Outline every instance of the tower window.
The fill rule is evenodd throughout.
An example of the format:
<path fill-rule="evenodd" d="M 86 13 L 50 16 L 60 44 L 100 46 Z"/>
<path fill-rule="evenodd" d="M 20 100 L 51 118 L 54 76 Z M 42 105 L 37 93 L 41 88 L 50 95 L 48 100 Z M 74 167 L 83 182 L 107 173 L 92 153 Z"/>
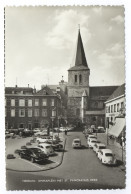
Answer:
<path fill-rule="evenodd" d="M 77 81 L 77 75 L 75 75 L 75 84 Z"/>
<path fill-rule="evenodd" d="M 82 75 L 79 75 L 79 83 L 82 83 Z"/>

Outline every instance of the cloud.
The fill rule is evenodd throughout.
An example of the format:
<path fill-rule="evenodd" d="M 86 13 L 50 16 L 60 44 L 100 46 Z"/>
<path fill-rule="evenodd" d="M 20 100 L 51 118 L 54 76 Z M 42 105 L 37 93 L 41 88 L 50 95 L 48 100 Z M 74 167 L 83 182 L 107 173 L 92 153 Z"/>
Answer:
<path fill-rule="evenodd" d="M 124 18 L 120 15 L 118 15 L 110 20 L 113 22 L 117 22 L 115 23 L 120 24 L 124 22 Z"/>
<path fill-rule="evenodd" d="M 51 46 L 56 49 L 70 49 L 75 42 L 76 40 L 76 36 L 74 36 L 74 33 L 76 33 L 76 27 L 77 27 L 79 23 L 81 27 L 80 28 L 82 32 L 84 39 L 85 37 L 85 42 L 89 40 L 91 36 L 91 34 L 88 29 L 88 22 L 89 16 L 85 15 L 84 13 L 78 14 L 76 10 L 75 10 L 69 9 L 71 10 L 66 10 L 62 12 L 56 12 L 56 15 L 53 20 L 54 20 L 55 24 L 53 29 L 49 32 L 46 38 L 46 41 L 49 46 Z M 72 25 L 73 24 L 75 25 Z"/>
<path fill-rule="evenodd" d="M 98 6 L 100 7 L 94 7 L 92 10 L 96 13 L 100 15 L 102 14 L 102 6 Z"/>
<path fill-rule="evenodd" d="M 124 46 L 122 44 L 118 43 L 115 44 L 111 46 L 111 47 L 107 49 L 107 52 L 111 54 L 109 55 L 116 56 L 114 55 L 121 56 L 123 55 L 124 58 Z"/>

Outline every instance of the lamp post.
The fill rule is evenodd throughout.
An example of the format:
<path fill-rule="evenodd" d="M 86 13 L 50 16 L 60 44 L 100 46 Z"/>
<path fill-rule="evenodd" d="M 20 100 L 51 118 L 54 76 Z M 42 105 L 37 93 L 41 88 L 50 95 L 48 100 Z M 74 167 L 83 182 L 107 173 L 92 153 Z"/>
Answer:
<path fill-rule="evenodd" d="M 123 146 L 124 142 L 123 131 L 122 134 L 122 138 L 121 136 L 122 144 L 122 163 L 123 161 Z"/>
<path fill-rule="evenodd" d="M 59 134 L 60 122 L 60 118 L 62 117 L 58 116 L 58 136 L 59 138 Z"/>
<path fill-rule="evenodd" d="M 51 117 L 52 123 L 52 141 L 53 139 L 53 134 L 54 130 L 53 129 L 53 125 L 54 117 L 53 116 Z"/>
<path fill-rule="evenodd" d="M 106 134 L 107 132 L 107 146 L 109 144 L 108 139 L 108 128 L 105 129 L 107 129 Z"/>

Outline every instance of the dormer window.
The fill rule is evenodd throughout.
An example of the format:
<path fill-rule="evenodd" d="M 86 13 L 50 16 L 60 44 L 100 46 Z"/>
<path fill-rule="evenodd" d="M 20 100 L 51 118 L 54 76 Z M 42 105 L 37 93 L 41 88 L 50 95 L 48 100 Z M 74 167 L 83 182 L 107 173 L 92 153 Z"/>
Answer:
<path fill-rule="evenodd" d="M 46 95 L 46 90 L 43 90 L 43 95 Z"/>

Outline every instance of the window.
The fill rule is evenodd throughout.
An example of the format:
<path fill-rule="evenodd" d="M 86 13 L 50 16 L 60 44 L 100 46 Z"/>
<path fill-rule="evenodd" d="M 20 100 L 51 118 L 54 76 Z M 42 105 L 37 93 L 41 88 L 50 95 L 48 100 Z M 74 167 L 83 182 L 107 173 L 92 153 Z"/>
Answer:
<path fill-rule="evenodd" d="M 110 112 L 109 111 L 109 107 L 107 105 L 106 109 L 106 113 Z"/>
<path fill-rule="evenodd" d="M 47 117 L 47 109 L 42 109 L 42 115 L 43 117 Z"/>
<path fill-rule="evenodd" d="M 15 109 L 11 109 L 11 117 L 15 117 Z"/>
<path fill-rule="evenodd" d="M 52 110 L 52 117 L 55 117 L 56 115 L 56 111 L 54 110 Z"/>
<path fill-rule="evenodd" d="M 39 116 L 39 109 L 35 109 L 34 112 L 34 116 L 37 117 Z"/>
<path fill-rule="evenodd" d="M 116 104 L 114 104 L 114 112 L 116 112 Z"/>
<path fill-rule="evenodd" d="M 54 106 L 54 99 L 51 99 L 51 106 Z"/>
<path fill-rule="evenodd" d="M 117 105 L 117 112 L 119 112 L 119 102 Z"/>
<path fill-rule="evenodd" d="M 28 109 L 28 117 L 32 117 L 32 109 Z"/>
<path fill-rule="evenodd" d="M 15 106 L 15 99 L 11 99 L 11 106 Z"/>
<path fill-rule="evenodd" d="M 111 105 L 111 114 L 113 111 L 113 105 Z"/>
<path fill-rule="evenodd" d="M 28 99 L 28 106 L 30 106 L 31 108 L 32 104 L 32 99 Z"/>
<path fill-rule="evenodd" d="M 35 99 L 35 106 L 39 106 L 39 99 Z"/>
<path fill-rule="evenodd" d="M 25 117 L 25 109 L 20 109 L 19 112 L 19 117 Z"/>
<path fill-rule="evenodd" d="M 121 109 L 125 108 L 124 107 L 124 102 L 121 102 Z"/>
<path fill-rule="evenodd" d="M 5 97 L 5 106 L 7 106 L 7 99 Z"/>
<path fill-rule="evenodd" d="M 42 106 L 47 106 L 47 99 L 42 99 Z"/>
<path fill-rule="evenodd" d="M 25 106 L 25 99 L 19 99 L 19 106 Z"/>
<path fill-rule="evenodd" d="M 77 81 L 77 75 L 75 75 L 75 84 Z"/>
<path fill-rule="evenodd" d="M 109 114 L 110 112 L 110 105 L 109 107 Z"/>
<path fill-rule="evenodd" d="M 82 75 L 79 75 L 79 83 L 82 83 Z"/>

